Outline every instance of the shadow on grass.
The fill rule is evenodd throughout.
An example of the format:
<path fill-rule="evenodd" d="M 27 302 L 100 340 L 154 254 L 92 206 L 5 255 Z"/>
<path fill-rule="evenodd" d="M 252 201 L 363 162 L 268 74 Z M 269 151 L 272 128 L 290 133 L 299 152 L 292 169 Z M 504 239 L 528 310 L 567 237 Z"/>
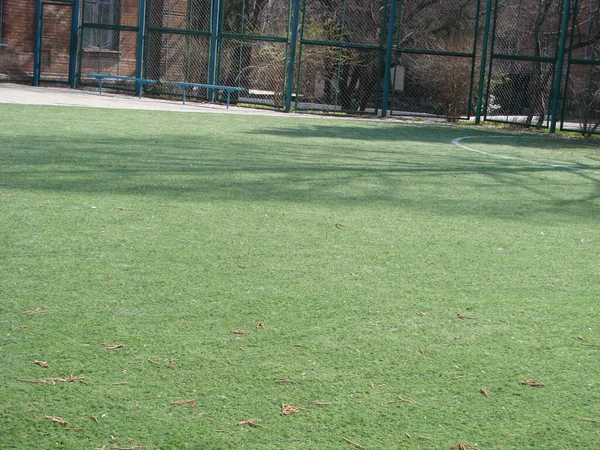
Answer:
<path fill-rule="evenodd" d="M 177 133 L 161 131 L 152 136 L 108 135 L 104 133 L 72 134 L 68 140 L 55 136 L 17 136 L 2 142 L 4 164 L 0 172 L 0 183 L 34 191 L 78 192 L 99 194 L 152 195 L 173 201 L 273 201 L 365 206 L 383 204 L 391 208 L 402 207 L 453 215 L 473 214 L 526 218 L 538 213 L 549 213 L 569 220 L 575 217 L 588 218 L 599 213 L 600 176 L 516 161 L 498 160 L 468 153 L 450 144 L 454 137 L 477 134 L 483 137 L 502 134 L 496 130 L 475 130 L 456 127 L 437 127 L 401 124 L 369 127 L 346 122 L 322 124 L 300 124 L 296 127 L 254 127 L 246 123 L 233 132 L 205 133 L 200 129 Z M 540 138 L 518 139 L 520 146 L 540 147 Z M 561 140 L 561 147 L 581 148 L 583 143 Z M 544 138 L 544 143 L 556 141 Z"/>

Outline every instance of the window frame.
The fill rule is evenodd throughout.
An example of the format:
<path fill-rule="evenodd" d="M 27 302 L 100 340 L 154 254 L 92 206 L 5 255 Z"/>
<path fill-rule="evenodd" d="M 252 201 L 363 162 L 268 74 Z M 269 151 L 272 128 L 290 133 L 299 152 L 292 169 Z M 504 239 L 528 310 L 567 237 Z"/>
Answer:
<path fill-rule="evenodd" d="M 83 20 L 84 24 L 94 24 L 114 26 L 118 26 L 120 22 L 120 9 L 121 4 L 120 0 L 84 0 Z M 118 52 L 120 44 L 120 34 L 118 29 L 104 28 L 89 26 L 83 28 L 82 37 L 82 48 L 86 51 L 111 52 Z"/>

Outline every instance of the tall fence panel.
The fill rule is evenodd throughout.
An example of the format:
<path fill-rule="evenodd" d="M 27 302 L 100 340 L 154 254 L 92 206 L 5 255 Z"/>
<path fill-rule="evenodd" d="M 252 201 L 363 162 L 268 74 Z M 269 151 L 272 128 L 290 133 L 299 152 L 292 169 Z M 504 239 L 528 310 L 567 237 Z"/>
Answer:
<path fill-rule="evenodd" d="M 468 118 L 472 115 L 474 107 L 474 82 L 476 74 L 477 51 L 482 10 L 479 0 L 458 3 L 454 0 L 405 0 L 398 10 L 396 21 L 396 34 L 392 64 L 391 83 L 391 106 L 392 114 L 403 115 L 424 114 L 422 115 L 447 117 L 452 120 L 460 118 Z"/>
<path fill-rule="evenodd" d="M 220 11 L 217 80 L 220 84 L 245 88 L 244 93 L 232 95 L 235 101 L 252 104 L 262 104 L 279 107 L 283 107 L 283 95 L 286 84 L 286 68 L 288 63 L 290 19 L 290 0 L 222 0 Z"/>
<path fill-rule="evenodd" d="M 558 59 L 560 28 L 564 2 L 560 0 L 532 1 L 513 0 L 496 0 L 494 10 L 494 21 L 491 58 L 486 101 L 485 120 L 495 121 L 541 127 L 549 126 L 555 71 L 558 64 L 562 64 Z"/>
<path fill-rule="evenodd" d="M 597 133 L 600 122 L 600 3 L 596 0 L 579 0 L 575 3 L 571 27 L 567 73 L 565 78 L 564 99 L 563 108 L 561 116 L 561 129 L 581 132 L 582 134 L 589 135 Z"/>
<path fill-rule="evenodd" d="M 41 29 L 38 65 L 39 75 L 39 81 L 45 82 L 62 83 L 67 83 L 69 80 L 69 73 L 71 57 L 71 33 L 72 11 L 73 6 L 72 2 L 51 2 L 41 1 Z"/>
<path fill-rule="evenodd" d="M 80 44 L 79 77 L 80 84 L 87 85 L 96 84 L 96 80 L 88 77 L 90 73 L 135 77 L 138 60 L 137 48 L 139 29 L 138 25 L 139 15 L 139 2 L 123 1 L 83 0 L 82 11 L 82 22 Z M 135 86 L 133 82 L 125 81 L 106 80 L 104 86 L 116 89 L 134 90 Z"/>
<path fill-rule="evenodd" d="M 303 7 L 295 103 L 296 109 L 312 109 L 330 111 L 344 111 L 376 114 L 380 104 L 379 94 L 384 66 L 384 39 L 386 28 L 387 3 L 376 0 L 367 0 L 360 2 L 349 0 L 332 1 L 322 0 L 304 0 Z"/>
<path fill-rule="evenodd" d="M 149 0 L 147 4 L 147 27 L 144 58 L 145 62 L 145 77 L 158 81 L 148 87 L 149 91 L 156 94 L 181 94 L 181 88 L 169 82 L 207 83 L 209 79 L 209 60 L 211 47 L 213 4 L 210 0 Z M 186 88 L 190 97 L 207 97 L 206 89 Z"/>

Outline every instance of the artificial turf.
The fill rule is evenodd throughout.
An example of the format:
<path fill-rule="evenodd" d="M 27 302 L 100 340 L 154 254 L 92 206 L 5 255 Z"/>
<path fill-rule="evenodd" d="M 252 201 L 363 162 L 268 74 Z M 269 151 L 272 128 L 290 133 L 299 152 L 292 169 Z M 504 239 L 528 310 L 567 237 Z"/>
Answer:
<path fill-rule="evenodd" d="M 479 449 L 594 449 L 600 441 L 600 148 L 592 142 L 469 127 L 310 118 L 197 114 L 0 105 L 0 448 L 303 449 L 436 449 L 471 445 Z M 465 144 L 480 151 L 530 160 L 509 160 L 467 151 L 451 144 L 454 138 L 479 135 Z M 579 166 L 589 172 L 539 165 L 531 161 Z M 298 408 L 296 413 L 281 416 L 283 404 Z"/>

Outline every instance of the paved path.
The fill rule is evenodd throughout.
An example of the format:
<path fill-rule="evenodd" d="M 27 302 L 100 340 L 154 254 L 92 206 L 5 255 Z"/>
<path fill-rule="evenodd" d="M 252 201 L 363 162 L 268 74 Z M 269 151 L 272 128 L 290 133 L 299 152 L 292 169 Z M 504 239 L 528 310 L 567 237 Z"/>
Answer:
<path fill-rule="evenodd" d="M 37 87 L 8 83 L 0 83 L 0 103 L 5 103 L 39 105 L 51 105 L 125 109 L 175 111 L 181 112 L 194 113 L 249 114 L 277 116 L 287 116 L 306 117 L 306 115 L 296 114 L 288 114 L 278 111 L 237 107 L 232 105 L 228 110 L 223 104 L 189 102 L 184 105 L 178 100 L 165 100 L 143 97 L 139 99 L 132 94 L 128 95 L 116 94 L 103 92 L 100 96 L 97 91 L 51 87 Z"/>

